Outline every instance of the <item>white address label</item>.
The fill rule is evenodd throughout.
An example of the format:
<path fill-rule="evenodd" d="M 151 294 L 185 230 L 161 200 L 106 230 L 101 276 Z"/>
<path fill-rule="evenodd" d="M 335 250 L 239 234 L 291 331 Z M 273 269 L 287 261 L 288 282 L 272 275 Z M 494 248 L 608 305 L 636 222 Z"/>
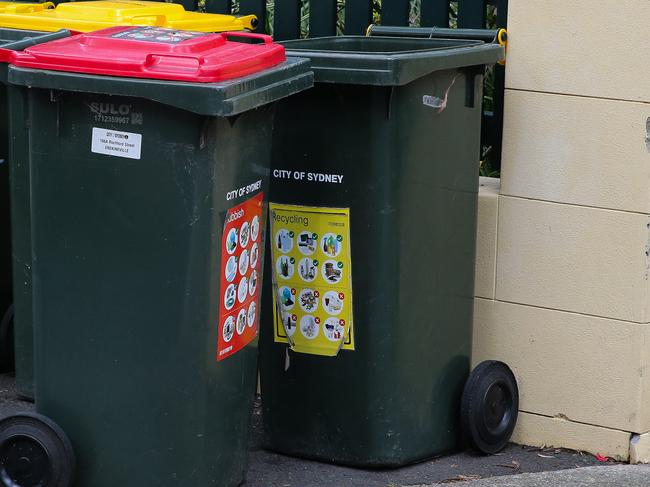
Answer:
<path fill-rule="evenodd" d="M 141 155 L 141 145 L 142 135 L 140 134 L 93 127 L 92 138 L 91 151 L 95 153 L 133 159 L 140 159 Z"/>

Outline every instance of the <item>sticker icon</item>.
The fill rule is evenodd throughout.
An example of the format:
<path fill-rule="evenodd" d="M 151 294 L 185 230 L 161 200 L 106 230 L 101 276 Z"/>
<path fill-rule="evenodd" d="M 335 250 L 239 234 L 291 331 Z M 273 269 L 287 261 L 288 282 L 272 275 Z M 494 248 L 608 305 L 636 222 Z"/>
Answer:
<path fill-rule="evenodd" d="M 291 234 L 294 233 L 285 229 L 281 229 L 276 233 L 275 244 L 277 249 L 284 253 L 290 252 L 293 248 L 293 239 Z"/>
<path fill-rule="evenodd" d="M 258 216 L 256 215 L 253 219 L 251 225 L 251 240 L 255 242 L 258 238 L 259 234 L 260 220 Z"/>
<path fill-rule="evenodd" d="M 226 249 L 229 254 L 233 254 L 237 248 L 238 242 L 238 236 L 236 228 L 232 228 L 229 232 L 226 239 Z"/>
<path fill-rule="evenodd" d="M 307 339 L 312 340 L 318 336 L 319 330 L 319 326 L 317 322 L 315 317 L 310 315 L 306 315 L 301 318 L 300 323 L 300 330 L 302 335 Z"/>
<path fill-rule="evenodd" d="M 252 296 L 255 294 L 257 287 L 257 283 L 258 279 L 257 277 L 257 273 L 254 269 L 250 276 L 249 281 L 248 288 L 249 286 L 249 295 Z"/>
<path fill-rule="evenodd" d="M 281 256 L 277 259 L 276 266 L 277 275 L 281 278 L 286 280 L 291 278 L 294 273 L 294 268 L 293 257 Z"/>
<path fill-rule="evenodd" d="M 293 289 L 286 286 L 283 286 L 278 289 L 278 299 L 283 309 L 287 311 L 293 309 L 295 302 L 295 292 Z"/>
<path fill-rule="evenodd" d="M 239 272 L 241 275 L 245 275 L 247 273 L 249 265 L 249 254 L 248 250 L 243 250 L 243 251 L 240 256 L 239 265 Z"/>
<path fill-rule="evenodd" d="M 235 320 L 233 316 L 230 316 L 225 320 L 222 331 L 222 336 L 225 342 L 230 342 L 233 337 L 235 330 Z"/>
<path fill-rule="evenodd" d="M 286 334 L 290 337 L 294 336 L 297 326 L 297 317 L 295 314 L 287 313 L 282 313 L 281 320 L 282 318 L 282 324 L 285 330 Z"/>
<path fill-rule="evenodd" d="M 244 302 L 247 296 L 248 292 L 248 279 L 245 277 L 243 277 L 240 282 L 239 285 L 237 296 L 239 302 L 242 303 Z"/>
<path fill-rule="evenodd" d="M 243 222 L 242 226 L 240 231 L 239 242 L 242 248 L 244 248 L 248 245 L 250 234 L 250 224 L 247 222 Z"/>
<path fill-rule="evenodd" d="M 308 313 L 314 312 L 318 308 L 319 296 L 319 292 L 312 289 L 306 288 L 302 289 L 299 295 L 299 303 L 302 310 Z"/>
<path fill-rule="evenodd" d="M 316 277 L 318 273 L 317 267 L 318 261 L 314 259 L 308 258 L 303 258 L 299 263 L 299 273 L 302 280 L 306 282 L 312 282 Z"/>
<path fill-rule="evenodd" d="M 333 257 L 337 257 L 341 251 L 341 247 L 342 237 L 336 235 L 332 233 L 326 233 L 321 240 L 321 249 L 326 256 Z"/>
<path fill-rule="evenodd" d="M 224 305 L 227 310 L 232 309 L 235 303 L 236 297 L 236 285 L 233 283 L 228 286 L 225 292 L 224 297 Z"/>
<path fill-rule="evenodd" d="M 344 324 L 340 323 L 344 320 L 340 320 L 336 318 L 331 317 L 324 321 L 324 333 L 327 339 L 333 342 L 341 341 L 343 339 L 345 331 Z"/>
<path fill-rule="evenodd" d="M 324 262 L 321 270 L 323 279 L 329 283 L 337 283 L 341 280 L 342 276 L 342 263 L 332 260 L 328 260 Z"/>
<path fill-rule="evenodd" d="M 234 255 L 230 256 L 226 264 L 225 273 L 225 277 L 227 282 L 232 282 L 236 275 L 237 271 L 237 257 Z"/>
<path fill-rule="evenodd" d="M 252 302 L 249 307 L 248 309 L 247 316 L 247 323 L 248 327 L 253 327 L 255 323 L 256 315 L 256 303 Z"/>
<path fill-rule="evenodd" d="M 343 309 L 344 305 L 343 294 L 335 291 L 327 291 L 323 296 L 323 308 L 327 314 L 332 315 L 339 315 Z"/>
<path fill-rule="evenodd" d="M 317 246 L 318 238 L 317 234 L 312 232 L 302 231 L 298 236 L 297 243 L 298 241 L 298 247 L 301 253 L 308 256 L 313 254 L 316 250 Z"/>
<path fill-rule="evenodd" d="M 238 335 L 242 334 L 247 324 L 247 314 L 245 309 L 241 309 L 239 312 L 237 319 L 236 326 L 236 331 Z"/>
<path fill-rule="evenodd" d="M 254 243 L 251 249 L 250 254 L 250 265 L 252 269 L 256 268 L 258 262 L 259 254 L 259 248 L 257 243 Z"/>

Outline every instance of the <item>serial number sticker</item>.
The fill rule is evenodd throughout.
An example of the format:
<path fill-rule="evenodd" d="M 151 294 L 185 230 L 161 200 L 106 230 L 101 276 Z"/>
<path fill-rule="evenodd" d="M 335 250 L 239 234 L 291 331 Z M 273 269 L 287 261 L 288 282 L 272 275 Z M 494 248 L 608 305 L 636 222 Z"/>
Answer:
<path fill-rule="evenodd" d="M 141 147 L 142 135 L 140 134 L 93 127 L 91 150 L 94 153 L 109 155 L 132 159 L 140 159 L 141 155 Z"/>

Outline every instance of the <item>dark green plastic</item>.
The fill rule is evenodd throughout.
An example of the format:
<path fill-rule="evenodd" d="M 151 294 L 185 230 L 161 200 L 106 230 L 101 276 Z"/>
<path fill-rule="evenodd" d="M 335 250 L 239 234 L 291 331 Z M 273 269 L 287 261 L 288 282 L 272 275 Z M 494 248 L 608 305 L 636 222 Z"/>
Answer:
<path fill-rule="evenodd" d="M 11 220 L 9 180 L 8 134 L 6 79 L 7 75 L 7 64 L 0 64 L 0 116 L 0 322 L 7 312 L 13 300 L 13 294 L 20 292 L 21 283 L 12 282 L 12 254 L 11 247 L 12 243 Z M 0 48 L 15 50 L 21 50 L 29 46 L 71 35 L 68 31 L 62 31 L 51 33 L 13 29 L 0 29 Z M 6 372 L 14 367 L 9 358 L 12 354 L 9 348 L 13 344 L 0 341 L 0 372 Z M 31 370 L 26 370 L 26 375 L 30 377 L 29 382 L 31 381 Z M 22 308 L 15 312 L 23 317 Z M 31 344 L 30 348 L 30 363 L 29 368 L 31 369 Z M 19 354 L 18 361 L 22 361 L 23 356 Z"/>
<path fill-rule="evenodd" d="M 226 192 L 261 179 L 263 192 L 267 193 L 274 100 L 310 87 L 314 79 L 306 62 L 293 60 L 273 69 L 236 81 L 201 85 L 152 81 L 145 91 L 145 81 L 9 68 L 9 81 L 24 88 L 24 96 L 11 101 L 28 103 L 28 113 L 20 120 L 21 110 L 12 111 L 12 134 L 29 133 L 28 152 L 31 191 L 32 265 L 35 339 L 36 403 L 38 412 L 55 420 L 71 438 L 79 463 L 74 487 L 154 486 L 158 487 L 235 486 L 244 480 L 249 423 L 257 376 L 257 340 L 219 363 L 217 359 L 221 240 L 226 211 L 252 195 L 226 201 Z M 142 134 L 142 156 L 137 160 L 91 153 L 91 133 L 94 126 Z M 132 115 L 127 122 L 96 122 L 95 103 L 128 106 Z M 227 100 L 231 92 L 243 100 L 249 91 L 255 92 L 245 103 L 252 108 L 242 112 Z M 237 116 L 212 116 L 238 111 Z M 90 92 L 100 86 L 103 93 Z"/>
<path fill-rule="evenodd" d="M 285 43 L 292 53 L 311 58 L 317 82 L 314 88 L 279 105 L 274 132 L 272 168 L 344 175 L 342 184 L 297 182 L 285 179 L 272 179 L 269 202 L 350 209 L 355 351 L 342 351 L 333 358 L 289 352 L 288 370 L 285 344 L 274 343 L 270 277 L 266 275 L 260 350 L 260 367 L 266 447 L 283 453 L 354 466 L 397 467 L 459 448 L 459 411 L 461 394 L 470 366 L 483 65 L 495 62 L 504 53 L 498 46 L 437 40 L 374 38 L 344 38 Z M 423 105 L 425 94 L 446 102 L 444 109 Z M 267 251 L 266 269 L 272 268 Z M 315 45 L 324 51 L 310 52 Z"/>

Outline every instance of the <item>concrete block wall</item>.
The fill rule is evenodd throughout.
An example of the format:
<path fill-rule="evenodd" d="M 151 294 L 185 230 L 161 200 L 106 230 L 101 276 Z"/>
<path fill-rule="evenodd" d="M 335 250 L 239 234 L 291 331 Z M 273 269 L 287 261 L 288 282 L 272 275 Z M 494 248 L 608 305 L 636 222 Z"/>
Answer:
<path fill-rule="evenodd" d="M 644 64 L 650 3 L 628 0 L 569 0 L 510 0 L 503 156 L 501 182 L 482 186 L 479 210 L 479 232 L 473 362 L 497 358 L 511 364 L 520 385 L 520 419 L 513 440 L 527 444 L 575 448 L 635 462 L 650 460 L 650 139 L 650 90 L 646 87 L 650 68 Z"/>

